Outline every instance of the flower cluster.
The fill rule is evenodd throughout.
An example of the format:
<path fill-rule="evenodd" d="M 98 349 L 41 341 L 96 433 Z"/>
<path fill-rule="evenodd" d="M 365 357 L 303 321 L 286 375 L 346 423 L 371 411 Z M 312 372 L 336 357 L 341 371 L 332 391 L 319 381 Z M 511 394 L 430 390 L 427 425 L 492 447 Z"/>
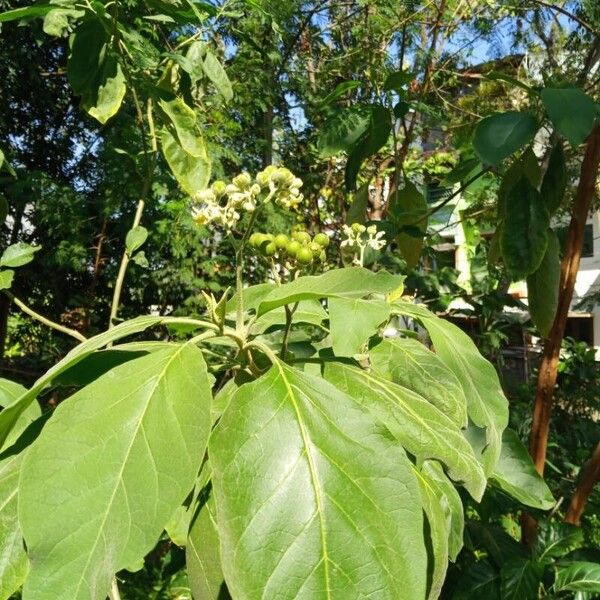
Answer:
<path fill-rule="evenodd" d="M 270 166 L 257 174 L 255 180 L 247 173 L 238 174 L 229 185 L 222 181 L 215 181 L 211 187 L 198 193 L 193 199 L 192 214 L 195 221 L 200 225 L 215 223 L 230 229 L 234 228 L 241 217 L 241 212 L 253 212 L 259 203 L 272 201 L 286 209 L 295 209 L 301 201 L 303 197 L 299 190 L 303 182 L 286 168 Z"/>
<path fill-rule="evenodd" d="M 361 266 L 363 265 L 364 254 L 366 249 L 370 248 L 378 251 L 382 249 L 386 246 L 385 235 L 384 231 L 377 231 L 377 225 L 371 225 L 367 227 L 359 223 L 355 223 L 350 226 L 346 225 L 343 226 L 343 232 L 346 237 L 340 244 L 341 247 L 346 247 L 353 248 L 355 252 L 355 257 L 353 262 Z"/>

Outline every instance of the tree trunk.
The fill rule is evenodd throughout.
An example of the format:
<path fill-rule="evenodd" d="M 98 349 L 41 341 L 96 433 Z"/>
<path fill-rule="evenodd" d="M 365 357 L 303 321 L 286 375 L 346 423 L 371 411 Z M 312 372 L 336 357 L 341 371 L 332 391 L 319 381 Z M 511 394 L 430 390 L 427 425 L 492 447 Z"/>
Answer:
<path fill-rule="evenodd" d="M 543 476 L 547 450 L 550 420 L 558 369 L 559 356 L 580 262 L 586 222 L 595 194 L 595 186 L 600 160 L 600 125 L 596 125 L 589 137 L 580 171 L 580 178 L 572 209 L 567 239 L 561 266 L 558 307 L 553 324 L 548 337 L 544 344 L 543 354 L 539 369 L 533 413 L 532 429 L 530 437 L 529 450 L 537 471 Z M 522 538 L 525 543 L 531 544 L 535 536 L 536 522 L 530 515 L 524 514 L 522 520 Z"/>
<path fill-rule="evenodd" d="M 578 483 L 575 491 L 572 497 L 565 519 L 566 522 L 579 526 L 580 522 L 585 506 L 594 486 L 600 479 L 600 441 L 596 447 L 590 459 L 584 466 Z"/>

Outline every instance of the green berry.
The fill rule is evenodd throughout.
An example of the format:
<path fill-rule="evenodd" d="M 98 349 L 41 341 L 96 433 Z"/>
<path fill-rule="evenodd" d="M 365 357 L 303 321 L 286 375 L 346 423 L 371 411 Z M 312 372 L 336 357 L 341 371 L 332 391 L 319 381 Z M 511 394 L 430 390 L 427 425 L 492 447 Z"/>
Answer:
<path fill-rule="evenodd" d="M 278 249 L 285 249 L 289 241 L 287 235 L 283 234 L 279 234 L 274 238 L 274 242 L 276 246 Z"/>
<path fill-rule="evenodd" d="M 301 247 L 298 251 L 296 255 L 296 259 L 299 264 L 303 265 L 307 265 L 311 263 L 313 259 L 313 254 L 309 248 L 305 247 Z"/>
<path fill-rule="evenodd" d="M 294 258 L 302 247 L 302 245 L 297 240 L 293 240 L 288 243 L 286 247 L 286 251 L 289 257 Z"/>
<path fill-rule="evenodd" d="M 258 233 L 253 233 L 250 237 L 248 242 L 250 246 L 254 248 L 258 248 L 261 244 L 264 238 L 264 234 L 260 233 L 256 232 Z"/>
<path fill-rule="evenodd" d="M 312 253 L 313 257 L 314 258 L 318 258 L 322 252 L 322 248 L 319 244 L 315 242 L 311 242 L 308 246 L 308 247 Z"/>
<path fill-rule="evenodd" d="M 267 256 L 272 256 L 277 252 L 277 248 L 274 242 L 269 242 L 269 243 L 263 246 L 262 249 L 266 257 Z"/>
<path fill-rule="evenodd" d="M 315 236 L 313 241 L 320 245 L 322 248 L 326 248 L 329 245 L 330 241 L 329 237 L 326 234 L 322 233 L 317 233 Z"/>
<path fill-rule="evenodd" d="M 306 244 L 310 243 L 311 239 L 310 235 L 305 231 L 297 231 L 292 234 L 292 237 L 296 240 L 302 244 Z"/>

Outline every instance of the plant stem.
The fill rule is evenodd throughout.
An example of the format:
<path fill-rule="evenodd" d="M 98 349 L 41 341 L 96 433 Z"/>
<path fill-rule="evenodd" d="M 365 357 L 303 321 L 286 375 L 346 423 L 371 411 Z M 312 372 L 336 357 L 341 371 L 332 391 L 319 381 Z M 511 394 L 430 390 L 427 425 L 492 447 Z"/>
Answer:
<path fill-rule="evenodd" d="M 128 251 L 125 250 L 122 257 L 116 281 L 112 300 L 111 307 L 108 329 L 114 327 L 118 311 L 122 289 L 127 268 L 130 258 Z M 140 198 L 137 208 L 133 223 L 132 228 L 139 226 L 144 208 L 145 204 L 144 200 Z"/>
<path fill-rule="evenodd" d="M 243 332 L 244 321 L 243 292 L 243 254 L 245 246 L 255 222 L 257 213 L 257 208 L 251 215 L 248 225 L 236 250 L 236 294 L 237 298 L 236 313 L 236 330 L 241 333 Z"/>
<path fill-rule="evenodd" d="M 274 365 L 278 363 L 279 359 L 275 353 L 265 344 L 259 341 L 253 340 L 246 345 L 246 348 L 252 347 L 256 348 L 265 354 Z"/>
<path fill-rule="evenodd" d="M 121 600 L 121 598 L 120 594 L 116 577 L 112 580 L 110 591 L 109 589 L 109 599 L 112 600 Z"/>
<path fill-rule="evenodd" d="M 287 353 L 289 340 L 289 336 L 291 331 L 292 321 L 293 316 L 298 307 L 299 303 L 300 302 L 296 302 L 291 309 L 289 305 L 284 306 L 286 316 L 286 320 L 285 327 L 280 355 L 281 359 L 285 360 Z"/>
<path fill-rule="evenodd" d="M 51 328 L 66 334 L 76 339 L 80 342 L 85 342 L 87 338 L 77 331 L 59 324 L 37 313 L 18 298 L 11 293 L 5 290 L 4 294 L 18 306 L 23 312 L 45 325 Z"/>

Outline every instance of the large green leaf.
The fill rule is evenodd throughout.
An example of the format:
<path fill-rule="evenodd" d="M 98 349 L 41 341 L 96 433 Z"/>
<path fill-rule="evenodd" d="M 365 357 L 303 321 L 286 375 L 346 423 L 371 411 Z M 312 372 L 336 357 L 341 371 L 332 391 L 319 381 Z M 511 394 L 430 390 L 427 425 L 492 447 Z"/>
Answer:
<path fill-rule="evenodd" d="M 507 428 L 503 433 L 502 448 L 500 457 L 493 474 L 492 479 L 502 490 L 525 505 L 544 510 L 548 510 L 552 508 L 555 502 L 551 492 L 543 479 L 536 470 L 531 458 L 527 450 L 516 433 L 512 430 Z"/>
<path fill-rule="evenodd" d="M 83 106 L 88 113 L 102 124 L 104 124 L 119 111 L 121 105 L 126 92 L 126 80 L 116 54 L 111 52 L 106 55 L 96 78 L 92 84 L 92 87 L 85 92 L 82 97 L 82 102 Z"/>
<path fill-rule="evenodd" d="M 539 590 L 545 566 L 543 563 L 527 559 L 514 559 L 503 565 L 500 572 L 501 580 L 501 592 L 502 600 L 538 600 L 539 596 Z"/>
<path fill-rule="evenodd" d="M 18 438 L 28 426 L 42 414 L 40 406 L 37 402 L 32 402 L 21 414 L 3 444 L 0 442 L 0 449 L 5 449 L 10 447 Z M 0 407 L 5 408 L 13 404 L 23 395 L 27 392 L 25 387 L 15 382 L 6 379 L 0 378 Z"/>
<path fill-rule="evenodd" d="M 415 267 L 418 263 L 423 245 L 423 238 L 427 231 L 428 213 L 428 205 L 423 195 L 411 181 L 405 180 L 404 188 L 390 195 L 390 206 L 389 215 L 391 220 L 400 231 L 396 238 L 399 249 L 409 268 Z"/>
<path fill-rule="evenodd" d="M 7 600 L 24 582 L 29 569 L 29 564 L 23 543 L 23 539 L 18 518 L 18 484 L 20 468 L 25 453 L 21 452 L 0 460 L 0 600 Z"/>
<path fill-rule="evenodd" d="M 464 520 L 464 511 L 461 499 L 457 490 L 445 474 L 441 465 L 437 461 L 427 460 L 423 462 L 421 469 L 422 475 L 427 478 L 429 485 L 434 491 L 443 510 L 445 515 L 448 538 L 448 551 L 450 560 L 455 560 L 463 546 Z"/>
<path fill-rule="evenodd" d="M 19 516 L 31 563 L 31 571 L 24 588 L 24 596 L 33 600 L 63 598 L 104 600 L 115 572 L 138 562 L 155 544 L 170 517 L 192 489 L 206 448 L 210 425 L 210 387 L 202 352 L 192 344 L 187 344 L 152 353 L 118 367 L 61 403 L 27 453 L 21 470 L 19 496 Z"/>
<path fill-rule="evenodd" d="M 163 99 L 159 100 L 159 105 L 171 121 L 177 135 L 178 140 L 181 147 L 188 155 L 201 158 L 206 156 L 206 149 L 203 141 L 196 131 L 196 115 L 193 109 L 188 106 L 182 99 L 177 97 L 169 99 Z"/>
<path fill-rule="evenodd" d="M 547 246 L 543 259 L 536 271 L 527 277 L 528 302 L 529 312 L 534 323 L 543 337 L 547 337 L 554 321 L 558 304 L 561 265 L 560 260 L 560 243 L 554 231 L 549 228 Z"/>
<path fill-rule="evenodd" d="M 336 356 L 353 356 L 361 352 L 369 338 L 375 334 L 379 326 L 389 319 L 390 313 L 390 305 L 384 300 L 378 301 L 355 298 L 331 297 L 328 302 L 330 325 L 330 329 L 333 351 Z"/>
<path fill-rule="evenodd" d="M 386 340 L 371 350 L 369 354 L 373 370 L 381 376 L 416 392 L 433 404 L 459 427 L 467 426 L 467 404 L 465 395 L 461 385 L 454 373 L 446 366 L 439 356 L 428 349 L 420 342 L 406 338 Z"/>
<path fill-rule="evenodd" d="M 421 495 L 421 500 L 427 523 L 426 534 L 428 554 L 428 600 L 435 600 L 440 596 L 448 565 L 448 543 L 449 535 L 445 513 L 439 498 L 429 479 L 414 466 L 413 471 L 419 484 Z"/>
<path fill-rule="evenodd" d="M 502 434 L 508 423 L 508 402 L 502 390 L 495 368 L 481 354 L 469 336 L 453 324 L 438 317 L 422 306 L 398 301 L 393 304 L 399 313 L 418 319 L 428 331 L 436 353 L 451 371 L 456 375 L 464 390 L 467 401 L 467 409 L 469 417 L 474 424 L 486 430 L 486 444 L 483 451 L 482 460 L 486 476 L 491 474 L 500 455 Z"/>
<path fill-rule="evenodd" d="M 554 585 L 554 589 L 558 592 L 565 591 L 600 593 L 600 564 L 591 562 L 576 561 L 568 564 L 568 566 L 559 568 Z"/>
<path fill-rule="evenodd" d="M 230 101 L 233 97 L 233 92 L 231 83 L 225 70 L 215 55 L 209 50 L 207 50 L 203 62 L 203 70 L 205 74 L 225 100 Z"/>
<path fill-rule="evenodd" d="M 201 505 L 190 530 L 186 550 L 186 564 L 188 577 L 193 597 L 199 600 L 229 600 L 230 596 L 224 581 L 220 555 L 218 527 L 216 521 L 216 509 L 213 495 L 207 490 L 208 497 Z"/>
<path fill-rule="evenodd" d="M 84 21 L 70 38 L 70 53 L 67 66 L 67 77 L 76 95 L 83 95 L 87 93 L 93 88 L 100 69 L 107 39 L 107 34 L 99 19 L 90 18 Z"/>
<path fill-rule="evenodd" d="M 538 129 L 538 122 L 532 114 L 513 111 L 503 113 L 499 113 L 483 119 L 477 126 L 473 142 L 475 150 L 483 162 L 493 165 L 497 164 L 530 142 Z"/>
<path fill-rule="evenodd" d="M 346 214 L 346 223 L 350 225 L 354 223 L 364 223 L 366 219 L 367 209 L 369 204 L 370 194 L 369 188 L 370 184 L 366 182 L 359 188 L 353 196 L 352 202 Z"/>
<path fill-rule="evenodd" d="M 598 114 L 596 102 L 579 88 L 545 88 L 540 94 L 547 113 L 556 130 L 567 139 L 574 148 L 580 145 L 590 133 Z"/>
<path fill-rule="evenodd" d="M 386 294 L 401 288 L 404 277 L 400 275 L 393 275 L 384 271 L 376 273 L 360 267 L 349 267 L 330 271 L 318 276 L 304 276 L 274 289 L 260 302 L 258 313 L 263 314 L 280 306 L 302 300 L 338 297 L 347 298 L 360 298 L 372 294 Z"/>
<path fill-rule="evenodd" d="M 210 179 L 211 167 L 211 163 L 205 148 L 201 155 L 196 156 L 188 153 L 174 136 L 166 129 L 162 131 L 161 140 L 163 153 L 170 168 L 182 189 L 187 193 L 192 196 L 206 188 Z M 198 137 L 198 144 L 203 146 L 203 142 Z"/>
<path fill-rule="evenodd" d="M 473 564 L 461 578 L 457 587 L 452 597 L 452 600 L 500 600 L 500 577 L 498 572 L 490 563 L 485 560 L 480 560 Z"/>
<path fill-rule="evenodd" d="M 462 482 L 474 498 L 481 499 L 486 485 L 486 480 L 481 467 L 471 447 L 456 425 L 438 409 L 417 393 L 362 369 L 349 365 L 328 363 L 325 368 L 325 377 L 337 387 L 345 392 L 384 425 L 406 450 L 421 460 L 430 458 L 438 460 L 447 466 L 449 475 L 455 480 Z"/>
<path fill-rule="evenodd" d="M 369 107 L 358 105 L 352 107 L 341 109 L 335 113 L 333 117 L 327 121 L 319 137 L 318 144 L 319 153 L 322 158 L 328 158 L 342 151 L 349 151 L 359 139 L 366 131 L 369 125 L 370 115 Z"/>
<path fill-rule="evenodd" d="M 319 326 L 322 322 L 328 318 L 328 314 L 318 300 L 305 300 L 300 302 L 294 312 L 292 318 L 292 323 L 307 323 Z M 255 321 L 251 328 L 251 333 L 254 335 L 261 333 L 274 326 L 280 326 L 286 324 L 286 313 L 284 307 L 280 307 L 264 314 Z"/>
<path fill-rule="evenodd" d="M 0 23 L 24 19 L 27 19 L 44 16 L 56 7 L 51 4 L 47 3 L 45 4 L 40 4 L 14 9 L 0 13 Z"/>
<path fill-rule="evenodd" d="M 545 254 L 548 241 L 549 215 L 540 194 L 524 175 L 510 189 L 507 194 L 504 220 L 500 242 L 504 262 L 510 274 L 514 280 L 519 280 L 524 278 L 537 270 Z"/>
<path fill-rule="evenodd" d="M 426 552 L 423 537 L 423 522 L 418 485 L 403 449 L 373 419 L 356 405 L 354 401 L 322 379 L 304 373 L 278 362 L 262 378 L 239 389 L 212 435 L 209 446 L 225 579 L 234 598 L 280 598 L 342 600 L 375 597 L 383 599 L 424 598 L 426 583 Z"/>
<path fill-rule="evenodd" d="M 40 392 L 50 385 L 54 378 L 86 357 L 96 350 L 103 347 L 112 342 L 144 330 L 163 321 L 163 317 L 155 316 L 142 316 L 123 323 L 106 332 L 98 335 L 77 346 L 47 372 L 35 382 L 31 389 L 18 398 L 11 406 L 0 412 L 0 446 L 4 443 L 9 433 L 19 418 L 29 406 L 33 403 Z"/>
<path fill-rule="evenodd" d="M 558 141 L 551 151 L 547 167 L 542 180 L 540 193 L 549 213 L 552 216 L 559 208 L 565 195 L 568 177 L 562 143 Z"/>
<path fill-rule="evenodd" d="M 538 522 L 538 534 L 533 547 L 535 557 L 540 561 L 550 558 L 559 558 L 582 546 L 584 540 L 582 528 L 560 521 L 552 521 L 544 520 Z"/>

